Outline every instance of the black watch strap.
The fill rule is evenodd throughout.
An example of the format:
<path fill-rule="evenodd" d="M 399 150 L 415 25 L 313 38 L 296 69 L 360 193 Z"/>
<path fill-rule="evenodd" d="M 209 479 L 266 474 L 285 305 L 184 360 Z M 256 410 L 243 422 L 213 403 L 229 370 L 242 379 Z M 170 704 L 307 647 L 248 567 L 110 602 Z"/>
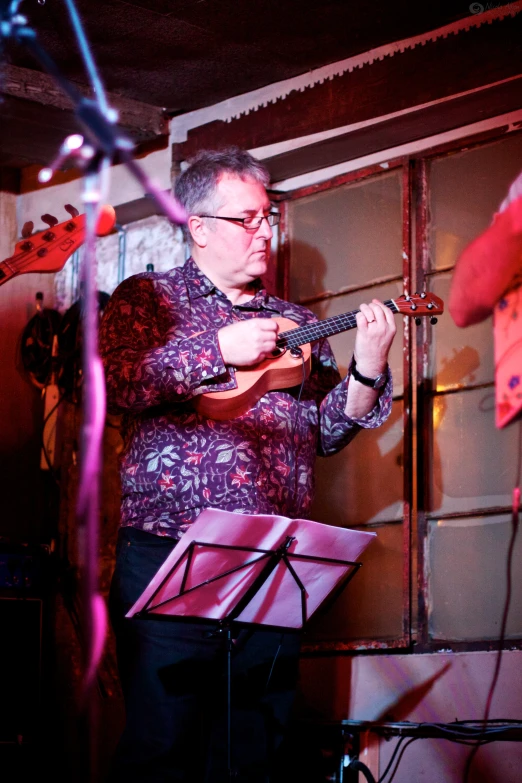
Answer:
<path fill-rule="evenodd" d="M 351 375 L 355 380 L 364 385 L 374 389 L 380 389 L 385 385 L 386 381 L 386 372 L 380 373 L 376 378 L 370 378 L 365 376 L 358 372 L 356 364 L 354 359 L 351 371 Z"/>

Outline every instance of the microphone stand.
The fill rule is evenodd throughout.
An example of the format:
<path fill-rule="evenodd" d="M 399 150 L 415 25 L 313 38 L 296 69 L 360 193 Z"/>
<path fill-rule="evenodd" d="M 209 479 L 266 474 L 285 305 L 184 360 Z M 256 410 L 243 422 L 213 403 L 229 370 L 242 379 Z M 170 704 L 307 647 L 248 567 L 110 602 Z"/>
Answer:
<path fill-rule="evenodd" d="M 67 158 L 74 159 L 84 172 L 82 194 L 86 217 L 85 249 L 82 273 L 84 286 L 84 303 L 82 315 L 83 339 L 83 416 L 81 436 L 80 478 L 76 510 L 79 529 L 79 560 L 82 595 L 82 612 L 85 640 L 83 684 L 80 710 L 82 737 L 86 758 L 82 770 L 86 781 L 98 780 L 96 687 L 98 666 L 103 652 L 107 626 L 105 601 L 98 590 L 98 540 L 101 450 L 105 413 L 105 392 L 103 368 L 97 351 L 98 335 L 98 305 L 96 287 L 95 252 L 96 228 L 99 209 L 105 194 L 109 169 L 115 158 L 119 158 L 172 222 L 178 225 L 186 221 L 185 211 L 174 198 L 157 187 L 132 158 L 134 144 L 130 138 L 116 127 L 118 113 L 109 106 L 83 31 L 73 0 L 65 0 L 71 21 L 96 100 L 85 99 L 77 88 L 63 77 L 57 66 L 37 40 L 36 32 L 28 27 L 26 18 L 18 13 L 19 0 L 0 1 L 0 39 L 9 37 L 27 46 L 36 59 L 66 93 L 75 107 L 75 115 L 87 140 L 77 136 L 66 139 L 54 164 L 40 172 L 42 181 L 48 181 Z"/>

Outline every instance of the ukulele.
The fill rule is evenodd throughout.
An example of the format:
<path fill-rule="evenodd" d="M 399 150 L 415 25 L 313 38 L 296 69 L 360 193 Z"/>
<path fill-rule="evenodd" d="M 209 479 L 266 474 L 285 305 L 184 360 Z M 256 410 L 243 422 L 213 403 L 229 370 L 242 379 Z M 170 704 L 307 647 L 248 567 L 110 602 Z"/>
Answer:
<path fill-rule="evenodd" d="M 308 376 L 311 365 L 311 342 L 349 330 L 357 326 L 356 315 L 360 310 L 356 310 L 300 326 L 289 318 L 275 318 L 280 328 L 273 354 L 254 366 L 236 370 L 236 379 L 237 387 L 231 390 L 213 392 L 209 390 L 192 401 L 198 413 L 215 420 L 224 420 L 236 418 L 251 409 L 262 396 L 270 390 L 290 388 L 301 383 L 303 379 L 303 373 Z M 444 312 L 443 300 L 431 293 L 417 293 L 411 296 L 402 295 L 395 299 L 390 299 L 382 303 L 394 313 L 414 317 L 419 324 L 421 316 L 430 316 L 431 323 L 435 324 L 437 320 L 436 316 Z"/>
<path fill-rule="evenodd" d="M 65 208 L 71 218 L 59 224 L 57 219 L 50 215 L 43 215 L 42 220 L 49 225 L 48 229 L 32 234 L 33 222 L 27 222 L 22 229 L 22 238 L 15 246 L 14 254 L 0 263 L 0 286 L 18 274 L 38 272 L 51 273 L 61 270 L 70 256 L 81 246 L 85 239 L 85 214 L 79 214 L 77 208 L 67 204 Z M 101 208 L 96 230 L 97 236 L 104 236 L 111 232 L 115 224 L 116 218 L 114 208 L 109 205 L 105 205 Z"/>

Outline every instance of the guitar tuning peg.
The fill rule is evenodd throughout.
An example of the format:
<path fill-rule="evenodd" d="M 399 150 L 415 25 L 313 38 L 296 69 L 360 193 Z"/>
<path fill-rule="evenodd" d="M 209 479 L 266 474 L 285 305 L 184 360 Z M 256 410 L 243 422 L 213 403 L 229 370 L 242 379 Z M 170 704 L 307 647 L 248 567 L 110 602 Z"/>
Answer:
<path fill-rule="evenodd" d="M 67 204 L 63 206 L 65 209 L 71 216 L 73 218 L 77 217 L 79 214 L 79 210 L 72 205 L 71 204 Z"/>
<path fill-rule="evenodd" d="M 58 219 L 53 216 L 49 214 L 43 214 L 45 215 L 41 215 L 41 220 L 45 223 L 51 228 L 52 228 L 58 223 Z"/>
<path fill-rule="evenodd" d="M 30 237 L 34 228 L 34 224 L 33 221 L 27 221 L 23 226 L 21 233 L 22 238 L 26 239 Z"/>
<path fill-rule="evenodd" d="M 433 325 L 435 325 L 438 321 L 439 320 L 435 317 L 433 315 L 430 319 L 430 323 Z"/>
<path fill-rule="evenodd" d="M 414 319 L 417 326 L 420 326 L 421 324 L 421 318 L 417 317 Z"/>

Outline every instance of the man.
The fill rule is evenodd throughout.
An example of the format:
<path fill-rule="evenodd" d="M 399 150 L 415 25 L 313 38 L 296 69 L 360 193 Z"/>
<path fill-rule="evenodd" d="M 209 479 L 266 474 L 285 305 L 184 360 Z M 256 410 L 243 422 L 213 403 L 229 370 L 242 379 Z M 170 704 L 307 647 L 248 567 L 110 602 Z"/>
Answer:
<path fill-rule="evenodd" d="M 273 225 L 277 222 L 266 191 L 269 179 L 266 169 L 248 153 L 235 149 L 201 152 L 177 180 L 176 195 L 188 214 L 186 230 L 193 254 L 183 267 L 164 273 L 144 273 L 128 279 L 118 287 L 107 306 L 101 328 L 101 351 L 105 366 L 109 409 L 122 414 L 123 453 L 121 457 L 122 515 L 110 604 L 128 720 L 116 754 L 114 778 L 129 781 L 227 781 L 223 643 L 201 625 L 124 617 L 180 538 L 204 508 L 213 507 L 231 512 L 306 517 L 312 503 L 315 454 L 336 454 L 363 428 L 377 427 L 388 417 L 391 405 L 391 379 L 386 360 L 396 329 L 392 312 L 376 300 L 359 308 L 354 360 L 349 377 L 342 382 L 326 339 L 314 343 L 311 372 L 301 387 L 270 391 L 240 417 L 218 421 L 198 415 L 192 404 L 201 393 L 235 388 L 236 369 L 252 367 L 271 354 L 276 344 L 278 315 L 302 324 L 316 320 L 310 311 L 269 295 L 259 282 L 267 267 Z M 268 780 L 295 691 L 299 644 L 298 635 L 243 629 L 235 638 L 232 659 L 232 763 L 239 782 L 260 783 Z"/>

